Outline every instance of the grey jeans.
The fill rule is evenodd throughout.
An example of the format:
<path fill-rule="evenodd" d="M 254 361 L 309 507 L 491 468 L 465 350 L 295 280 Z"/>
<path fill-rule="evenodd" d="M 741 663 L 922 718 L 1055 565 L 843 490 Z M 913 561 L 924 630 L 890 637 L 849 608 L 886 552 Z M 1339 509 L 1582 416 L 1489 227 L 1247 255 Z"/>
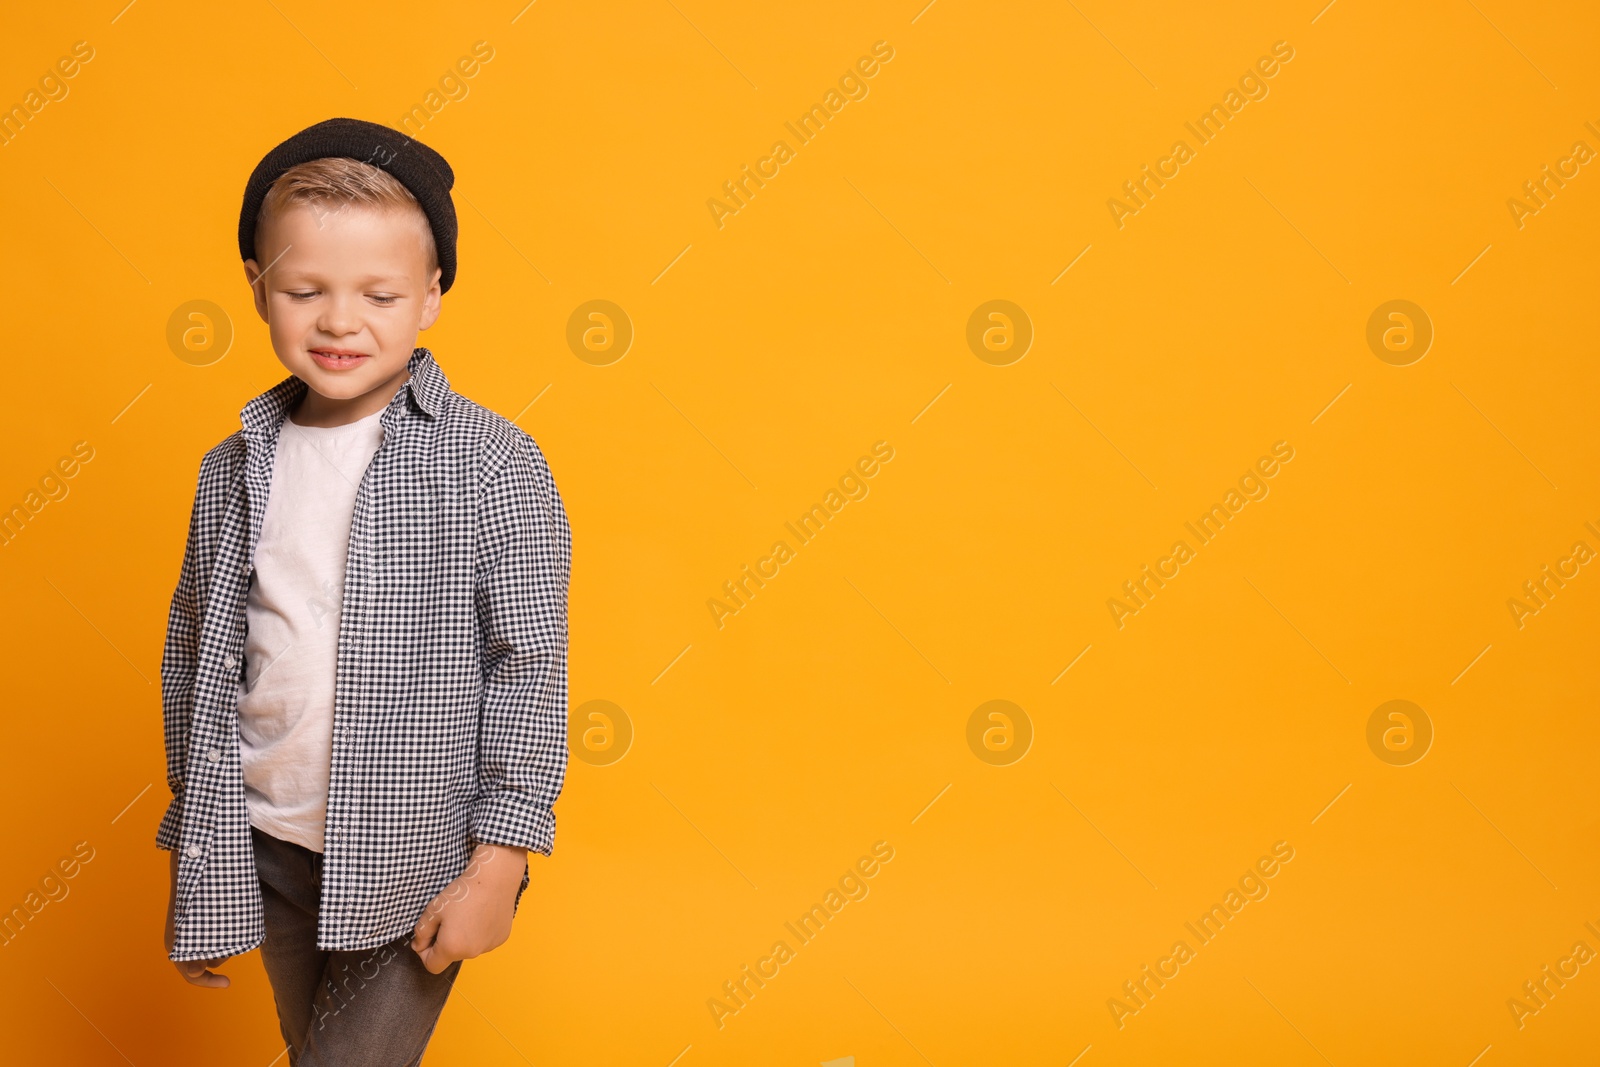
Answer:
<path fill-rule="evenodd" d="M 438 975 L 430 973 L 409 945 L 409 935 L 375 948 L 357 951 L 318 950 L 315 937 L 324 857 L 300 845 L 279 839 L 251 826 L 254 854 L 264 903 L 265 939 L 260 949 L 273 992 L 290 1067 L 414 1067 L 419 1064 L 462 964 L 457 960 Z"/>

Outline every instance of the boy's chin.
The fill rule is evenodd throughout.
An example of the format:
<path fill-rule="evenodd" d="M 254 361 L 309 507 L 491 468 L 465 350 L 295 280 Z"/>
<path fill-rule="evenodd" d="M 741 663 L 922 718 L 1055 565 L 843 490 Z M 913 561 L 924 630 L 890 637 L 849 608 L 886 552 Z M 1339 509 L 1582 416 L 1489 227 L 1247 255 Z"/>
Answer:
<path fill-rule="evenodd" d="M 405 363 L 393 366 L 378 362 L 377 357 L 364 357 L 358 365 L 341 369 L 332 369 L 323 366 L 311 357 L 303 355 L 292 361 L 282 360 L 292 373 L 299 377 L 318 393 L 330 399 L 341 400 L 357 398 L 377 388 L 404 370 Z"/>

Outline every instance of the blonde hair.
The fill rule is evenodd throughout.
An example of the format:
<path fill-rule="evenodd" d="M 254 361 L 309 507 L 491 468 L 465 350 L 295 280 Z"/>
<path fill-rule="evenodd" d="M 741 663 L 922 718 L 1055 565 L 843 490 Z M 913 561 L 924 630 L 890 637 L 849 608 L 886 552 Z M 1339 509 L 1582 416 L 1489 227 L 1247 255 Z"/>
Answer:
<path fill-rule="evenodd" d="M 416 198 L 401 182 L 379 167 L 348 157 L 325 157 L 311 160 L 289 168 L 269 186 L 256 220 L 255 238 L 258 245 L 264 222 L 296 205 L 306 205 L 320 216 L 351 204 L 412 211 L 421 219 L 424 234 L 425 278 L 430 279 L 439 262 L 431 225 Z M 333 205 L 325 210 L 323 204 Z"/>

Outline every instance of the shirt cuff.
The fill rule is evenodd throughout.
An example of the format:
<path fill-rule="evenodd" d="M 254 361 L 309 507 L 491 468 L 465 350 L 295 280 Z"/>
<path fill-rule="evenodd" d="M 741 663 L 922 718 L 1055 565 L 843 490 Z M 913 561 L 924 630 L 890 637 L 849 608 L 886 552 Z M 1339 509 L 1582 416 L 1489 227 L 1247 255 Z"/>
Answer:
<path fill-rule="evenodd" d="M 524 795 L 512 792 L 502 792 L 479 797 L 471 803 L 469 819 L 469 837 L 473 847 L 480 843 L 523 847 L 547 856 L 551 854 L 556 820 L 551 809 L 531 802 Z"/>
<path fill-rule="evenodd" d="M 183 811 L 183 798 L 181 794 L 172 798 L 158 828 L 155 839 L 156 848 L 166 850 L 174 850 L 179 847 L 181 836 L 181 827 Z"/>

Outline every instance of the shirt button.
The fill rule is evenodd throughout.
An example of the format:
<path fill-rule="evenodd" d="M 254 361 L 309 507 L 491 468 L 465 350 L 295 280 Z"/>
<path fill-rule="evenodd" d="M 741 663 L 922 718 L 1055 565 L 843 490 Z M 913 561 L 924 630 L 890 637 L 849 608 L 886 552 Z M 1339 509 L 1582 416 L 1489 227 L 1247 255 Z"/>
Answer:
<path fill-rule="evenodd" d="M 224 666 L 230 669 L 234 668 L 237 664 L 237 660 L 235 656 L 231 654 L 226 654 L 223 660 Z"/>
<path fill-rule="evenodd" d="M 211 748 L 206 755 L 207 760 L 214 763 L 219 761 L 221 757 L 220 750 L 216 748 Z"/>
<path fill-rule="evenodd" d="M 186 851 L 187 855 L 191 858 L 196 858 L 200 856 L 202 852 L 202 848 L 196 844 L 191 844 Z"/>

